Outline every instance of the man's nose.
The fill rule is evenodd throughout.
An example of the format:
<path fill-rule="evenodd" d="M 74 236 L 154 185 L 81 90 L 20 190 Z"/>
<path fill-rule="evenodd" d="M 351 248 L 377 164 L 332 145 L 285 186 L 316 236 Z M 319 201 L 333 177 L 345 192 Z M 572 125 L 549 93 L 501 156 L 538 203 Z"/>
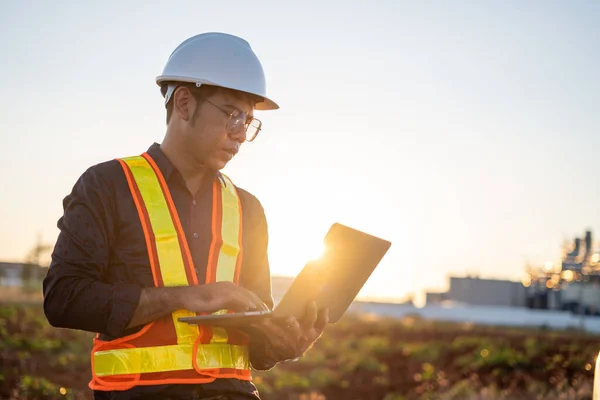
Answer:
<path fill-rule="evenodd" d="M 246 130 L 246 129 L 241 128 L 243 129 L 236 130 L 235 132 L 231 133 L 229 133 L 230 138 L 240 143 L 241 144 L 245 142 L 247 137 Z"/>

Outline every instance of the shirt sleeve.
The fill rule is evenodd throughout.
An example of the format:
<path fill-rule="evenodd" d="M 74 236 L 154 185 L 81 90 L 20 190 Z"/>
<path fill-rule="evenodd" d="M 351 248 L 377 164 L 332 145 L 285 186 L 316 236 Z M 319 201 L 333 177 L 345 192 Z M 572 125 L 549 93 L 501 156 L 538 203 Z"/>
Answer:
<path fill-rule="evenodd" d="M 252 213 L 251 226 L 247 233 L 249 239 L 247 243 L 244 247 L 245 254 L 241 280 L 242 286 L 253 292 L 266 304 L 269 309 L 273 309 L 274 302 L 272 297 L 270 269 L 268 258 L 268 227 L 264 209 L 258 200 L 252 196 L 252 207 L 248 207 L 248 212 Z M 266 370 L 270 369 L 276 365 L 278 361 L 269 356 L 269 339 L 261 332 L 255 329 L 245 329 L 250 337 L 249 354 L 252 367 L 257 370 Z"/>
<path fill-rule="evenodd" d="M 138 304 L 142 288 L 138 285 L 123 283 L 109 283 L 104 281 L 109 265 L 111 245 L 115 239 L 116 224 L 115 197 L 114 189 L 93 166 L 81 176 L 74 186 L 72 191 L 63 201 L 64 214 L 58 221 L 59 235 L 53 251 L 51 264 L 43 283 L 44 297 L 44 310 L 49 323 L 56 327 L 76 329 L 107 334 L 115 337 L 122 336 Z"/>
<path fill-rule="evenodd" d="M 244 262 L 241 277 L 242 286 L 253 292 L 267 305 L 269 309 L 273 309 L 274 302 L 272 297 L 270 268 L 268 258 L 268 227 L 264 209 L 258 200 L 254 198 L 254 203 L 250 211 L 253 215 L 252 222 L 252 226 L 248 231 L 249 245 L 244 247 Z"/>

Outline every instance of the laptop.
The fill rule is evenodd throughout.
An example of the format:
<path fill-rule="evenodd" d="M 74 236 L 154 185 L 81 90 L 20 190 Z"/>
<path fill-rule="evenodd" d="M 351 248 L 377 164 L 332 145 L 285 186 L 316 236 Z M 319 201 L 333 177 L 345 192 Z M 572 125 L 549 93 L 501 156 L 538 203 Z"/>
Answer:
<path fill-rule="evenodd" d="M 365 283 L 391 246 L 391 242 L 338 223 L 334 223 L 324 238 L 324 253 L 320 258 L 308 261 L 274 310 L 224 313 L 186 317 L 180 317 L 179 321 L 194 324 L 225 326 L 244 326 L 257 322 L 264 318 L 283 318 L 291 315 L 302 321 L 310 301 L 315 301 L 318 309 L 329 308 L 329 323 L 335 323 L 342 317 Z"/>

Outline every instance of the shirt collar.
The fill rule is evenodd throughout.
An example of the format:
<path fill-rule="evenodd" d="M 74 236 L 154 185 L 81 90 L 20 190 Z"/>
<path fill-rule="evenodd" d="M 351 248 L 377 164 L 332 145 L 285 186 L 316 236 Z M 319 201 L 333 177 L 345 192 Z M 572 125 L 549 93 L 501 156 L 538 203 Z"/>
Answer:
<path fill-rule="evenodd" d="M 178 176 L 183 180 L 183 178 L 180 173 L 177 169 L 166 156 L 162 151 L 158 143 L 154 143 L 148 148 L 147 152 L 151 157 L 154 161 L 163 175 L 166 182 Z M 210 170 L 208 176 L 213 179 L 216 175 L 220 179 L 224 186 L 226 186 L 226 182 L 222 175 L 220 171 Z"/>

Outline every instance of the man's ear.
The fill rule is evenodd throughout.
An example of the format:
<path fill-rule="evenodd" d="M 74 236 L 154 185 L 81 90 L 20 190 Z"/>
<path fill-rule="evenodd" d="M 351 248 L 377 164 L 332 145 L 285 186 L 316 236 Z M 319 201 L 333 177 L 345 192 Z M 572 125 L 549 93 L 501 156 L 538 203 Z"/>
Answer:
<path fill-rule="evenodd" d="M 195 101 L 189 89 L 182 86 L 176 89 L 173 95 L 174 109 L 173 111 L 183 120 L 187 121 L 191 120 L 194 110 Z"/>

